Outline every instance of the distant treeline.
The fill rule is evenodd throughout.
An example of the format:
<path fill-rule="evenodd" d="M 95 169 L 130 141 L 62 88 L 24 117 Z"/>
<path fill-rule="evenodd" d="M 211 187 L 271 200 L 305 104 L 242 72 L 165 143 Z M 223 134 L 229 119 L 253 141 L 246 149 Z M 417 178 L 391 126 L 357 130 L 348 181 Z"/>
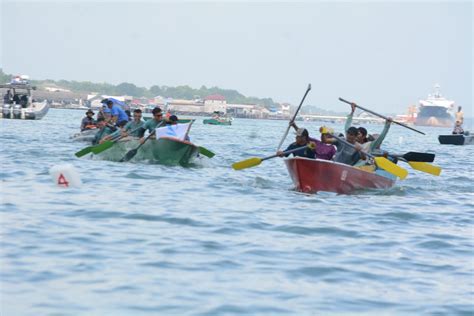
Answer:
<path fill-rule="evenodd" d="M 45 80 L 31 80 L 31 83 L 38 86 L 44 86 L 53 85 L 61 88 L 68 89 L 74 92 L 83 92 L 87 93 L 94 92 L 106 95 L 127 95 L 135 97 L 145 97 L 149 98 L 159 96 L 180 99 L 186 99 L 190 100 L 200 98 L 202 99 L 210 95 L 219 94 L 225 97 L 228 103 L 245 104 L 259 104 L 269 108 L 277 104 L 270 98 L 266 98 L 246 97 L 235 90 L 223 89 L 216 87 L 207 88 L 205 85 L 198 89 L 194 89 L 186 85 L 184 86 L 173 87 L 154 85 L 149 88 L 139 87 L 131 83 L 122 83 L 115 85 L 104 83 L 94 83 L 86 81 L 81 81 L 53 80 L 47 79 Z M 4 83 L 11 81 L 12 75 L 6 74 L 0 68 L 0 82 Z"/>

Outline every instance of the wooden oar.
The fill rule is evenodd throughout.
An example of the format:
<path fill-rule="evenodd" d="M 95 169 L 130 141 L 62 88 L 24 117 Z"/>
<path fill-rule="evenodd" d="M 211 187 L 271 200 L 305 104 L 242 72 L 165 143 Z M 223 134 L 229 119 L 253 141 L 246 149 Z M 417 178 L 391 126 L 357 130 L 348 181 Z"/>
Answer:
<path fill-rule="evenodd" d="M 277 154 L 275 154 L 270 156 L 262 158 L 256 157 L 251 158 L 232 164 L 232 168 L 235 170 L 240 170 L 260 165 L 262 161 L 263 161 L 274 158 L 280 156 Z M 294 149 L 282 152 L 282 155 L 285 155 L 290 154 L 299 150 L 309 147 L 312 148 L 308 145 L 300 147 Z"/>
<path fill-rule="evenodd" d="M 367 112 L 384 119 L 387 120 L 389 119 L 385 116 L 372 111 L 361 106 L 352 102 L 346 100 L 342 98 L 339 98 L 339 100 L 348 104 L 354 104 L 354 105 L 362 110 Z M 407 125 L 403 123 L 392 120 L 392 122 L 399 125 L 412 130 L 421 134 L 425 135 L 426 134 L 422 132 Z"/>
<path fill-rule="evenodd" d="M 309 83 L 306 91 L 293 117 L 290 121 L 286 131 L 283 136 L 278 146 L 277 151 L 279 151 L 283 143 L 287 136 L 291 126 L 291 123 L 294 122 L 299 111 L 307 95 L 311 89 L 311 84 L 310 85 Z"/>
<path fill-rule="evenodd" d="M 377 166 L 382 169 L 398 177 L 403 180 L 404 179 L 405 179 L 408 174 L 407 170 L 395 164 L 389 160 L 383 157 L 376 157 L 370 154 L 363 151 L 360 151 L 369 157 L 373 158 Z M 355 148 L 355 146 L 344 139 L 340 137 L 336 136 L 332 134 L 328 134 L 345 144 L 353 148 Z M 324 129 L 323 132 L 325 132 Z"/>

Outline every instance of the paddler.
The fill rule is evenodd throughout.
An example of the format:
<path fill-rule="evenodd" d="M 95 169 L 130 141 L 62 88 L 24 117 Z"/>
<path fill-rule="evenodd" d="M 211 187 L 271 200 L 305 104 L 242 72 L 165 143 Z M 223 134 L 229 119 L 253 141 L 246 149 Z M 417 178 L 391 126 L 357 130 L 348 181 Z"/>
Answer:
<path fill-rule="evenodd" d="M 85 114 L 86 114 L 86 117 L 83 118 L 81 122 L 81 132 L 85 130 L 98 128 L 97 127 L 96 124 L 96 122 L 93 117 L 94 116 L 94 112 L 93 111 L 89 109 Z"/>
<path fill-rule="evenodd" d="M 111 100 L 107 100 L 106 103 L 111 112 L 111 117 L 108 123 L 112 123 L 116 125 L 116 126 L 120 125 L 124 125 L 123 122 L 125 122 L 125 124 L 129 121 L 129 117 L 128 116 L 122 108 Z"/>
<path fill-rule="evenodd" d="M 163 114 L 161 108 L 157 107 L 156 107 L 152 110 L 153 118 L 145 122 L 145 123 L 142 128 L 143 134 L 147 129 L 149 133 L 151 133 L 158 127 L 165 124 L 166 123 L 163 119 Z M 140 140 L 140 144 L 144 142 L 145 138 L 142 136 Z M 154 136 L 150 137 L 153 138 L 153 137 Z"/>
<path fill-rule="evenodd" d="M 309 133 L 307 129 L 303 128 L 299 128 L 296 132 L 295 138 L 295 142 L 289 145 L 284 151 L 287 151 L 301 147 L 306 146 L 306 147 L 292 153 L 294 156 L 310 158 L 315 159 L 315 153 L 314 149 L 316 145 L 309 140 Z M 290 154 L 283 155 L 283 151 L 277 151 L 277 155 L 281 157 L 288 157 Z"/>
<path fill-rule="evenodd" d="M 322 127 L 320 128 L 321 136 L 321 140 L 316 139 L 316 138 L 309 137 L 308 136 L 309 142 L 313 142 L 315 145 L 315 158 L 320 159 L 327 160 L 331 160 L 336 152 L 336 148 L 331 144 L 327 144 L 326 141 L 329 135 L 327 134 L 328 128 L 326 127 Z M 295 122 L 291 122 L 290 124 L 295 130 L 296 131 L 299 129 Z"/>
<path fill-rule="evenodd" d="M 130 121 L 125 125 L 123 134 L 121 135 L 124 137 L 128 136 L 139 137 L 139 138 L 143 137 L 144 131 L 146 130 L 142 127 L 144 127 L 145 123 L 142 119 L 142 113 L 141 109 L 135 109 L 133 112 L 133 120 Z"/>

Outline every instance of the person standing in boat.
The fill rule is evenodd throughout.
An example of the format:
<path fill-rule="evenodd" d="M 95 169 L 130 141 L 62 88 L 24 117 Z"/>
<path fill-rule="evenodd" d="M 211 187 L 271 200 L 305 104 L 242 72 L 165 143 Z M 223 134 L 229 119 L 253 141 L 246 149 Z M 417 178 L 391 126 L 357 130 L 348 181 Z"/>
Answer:
<path fill-rule="evenodd" d="M 135 109 L 133 112 L 133 120 L 129 121 L 125 126 L 124 128 L 124 132 L 122 136 L 126 137 L 127 136 L 139 137 L 139 138 L 143 137 L 143 135 L 145 131 L 144 127 L 145 123 L 142 119 L 142 111 L 139 109 Z"/>
<path fill-rule="evenodd" d="M 452 134 L 464 134 L 464 130 L 463 130 L 461 121 L 456 121 L 455 126 L 453 130 Z"/>
<path fill-rule="evenodd" d="M 332 145 L 326 143 L 326 139 L 329 135 L 327 133 L 323 133 L 323 127 L 320 128 L 321 136 L 321 140 L 314 138 L 308 136 L 309 141 L 314 143 L 315 145 L 315 158 L 320 159 L 327 160 L 331 160 L 336 152 L 336 148 Z M 291 122 L 290 124 L 295 130 L 296 131 L 299 129 L 295 122 Z"/>
<path fill-rule="evenodd" d="M 300 147 L 307 146 L 297 151 L 293 152 L 293 156 L 304 157 L 308 158 L 315 159 L 315 154 L 314 147 L 317 146 L 313 143 L 311 143 L 313 148 L 310 148 L 309 134 L 308 130 L 303 128 L 299 128 L 296 132 L 296 138 L 295 142 L 289 145 L 285 150 L 286 151 L 292 150 Z M 283 151 L 277 151 L 277 155 L 281 157 L 287 157 L 291 154 L 284 154 Z"/>
<path fill-rule="evenodd" d="M 4 104 L 11 104 L 12 102 L 12 95 L 10 90 L 8 89 L 5 95 L 4 96 Z"/>
<path fill-rule="evenodd" d="M 462 111 L 462 107 L 460 106 L 458 106 L 458 110 L 455 115 L 456 124 L 459 120 L 461 127 L 463 124 L 464 120 L 464 116 Z"/>
<path fill-rule="evenodd" d="M 80 126 L 81 132 L 85 130 L 98 128 L 97 127 L 96 124 L 96 122 L 93 117 L 95 113 L 91 110 L 90 109 L 85 113 L 86 115 L 87 116 L 83 118 L 81 122 L 81 128 Z"/>
<path fill-rule="evenodd" d="M 147 129 L 149 133 L 152 133 L 156 128 L 166 124 L 166 121 L 163 120 L 163 114 L 161 108 L 157 107 L 156 107 L 152 110 L 153 118 L 145 122 L 145 123 L 142 128 L 143 134 Z M 145 139 L 142 135 L 142 137 L 140 140 L 141 143 L 143 143 Z"/>
<path fill-rule="evenodd" d="M 109 122 L 114 124 L 118 126 L 123 124 L 123 122 L 128 122 L 129 118 L 125 111 L 118 105 L 113 102 L 114 101 L 108 100 L 107 99 L 106 103 L 111 112 L 111 117 Z"/>

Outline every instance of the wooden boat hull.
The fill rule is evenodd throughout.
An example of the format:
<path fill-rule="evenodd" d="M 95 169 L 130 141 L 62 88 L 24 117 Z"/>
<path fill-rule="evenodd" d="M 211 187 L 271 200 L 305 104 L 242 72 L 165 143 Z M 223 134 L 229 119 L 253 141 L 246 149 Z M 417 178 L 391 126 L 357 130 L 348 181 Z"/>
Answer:
<path fill-rule="evenodd" d="M 378 170 L 375 172 L 370 172 L 351 166 L 331 161 L 298 157 L 294 157 L 285 160 L 288 171 L 297 190 L 302 192 L 311 193 L 315 193 L 319 191 L 333 192 L 343 194 L 349 194 L 357 190 L 374 188 L 383 189 L 392 187 L 396 181 L 395 177 L 382 170 Z"/>
<path fill-rule="evenodd" d="M 449 135 L 439 135 L 438 138 L 440 144 L 461 145 L 470 145 L 474 144 L 474 135 L 453 134 Z"/>
<path fill-rule="evenodd" d="M 231 125 L 231 121 L 229 120 L 224 120 L 224 121 L 213 119 L 204 119 L 203 122 L 204 124 L 213 125 Z"/>
<path fill-rule="evenodd" d="M 163 137 L 157 140 L 155 139 L 150 139 L 142 146 L 140 148 L 132 160 L 133 161 L 147 161 L 152 163 L 156 163 L 168 165 L 180 165 L 185 166 L 190 164 L 194 158 L 198 156 L 199 148 L 191 142 L 183 141 L 173 138 Z M 132 140 L 129 138 L 124 141 L 119 141 L 109 149 L 95 156 L 100 159 L 119 162 L 126 154 L 130 150 L 137 148 L 139 144 L 138 139 L 133 138 Z"/>

